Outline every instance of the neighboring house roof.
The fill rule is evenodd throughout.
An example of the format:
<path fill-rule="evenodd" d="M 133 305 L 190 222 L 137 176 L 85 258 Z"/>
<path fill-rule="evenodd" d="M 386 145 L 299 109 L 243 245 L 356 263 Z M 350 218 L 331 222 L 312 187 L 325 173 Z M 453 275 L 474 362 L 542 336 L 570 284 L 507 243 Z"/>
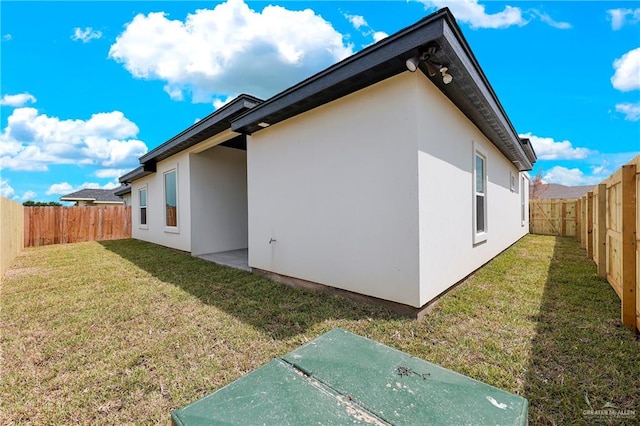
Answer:
<path fill-rule="evenodd" d="M 429 50 L 435 50 L 431 57 L 448 68 L 453 81 L 445 85 L 440 75 L 430 77 L 424 61 L 419 62 L 419 67 L 426 77 L 466 115 L 491 142 L 521 171 L 531 170 L 536 159 L 535 153 L 528 139 L 519 137 L 448 8 L 443 8 L 412 25 L 378 42 L 276 95 L 265 101 L 246 95 L 241 95 L 232 102 L 140 158 L 141 167 L 121 177 L 120 182 L 129 182 L 154 172 L 157 162 L 227 129 L 246 135 L 259 131 L 264 128 L 340 98 L 406 71 L 406 61 Z"/>
<path fill-rule="evenodd" d="M 594 185 L 578 186 L 568 186 L 557 184 L 543 184 L 536 190 L 534 195 L 533 184 L 530 188 L 530 194 L 537 199 L 576 199 L 581 197 L 594 188 Z"/>
<path fill-rule="evenodd" d="M 114 192 L 122 187 L 108 190 L 104 189 L 83 189 L 60 197 L 60 201 L 86 201 L 98 204 L 104 203 L 105 204 L 120 204 L 124 201 L 114 193 Z"/>

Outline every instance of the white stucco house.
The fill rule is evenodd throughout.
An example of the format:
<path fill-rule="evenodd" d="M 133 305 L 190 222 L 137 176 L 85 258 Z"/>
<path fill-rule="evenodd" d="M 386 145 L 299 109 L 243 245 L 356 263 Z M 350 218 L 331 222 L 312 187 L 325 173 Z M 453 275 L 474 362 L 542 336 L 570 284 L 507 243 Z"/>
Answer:
<path fill-rule="evenodd" d="M 528 140 L 520 139 L 449 10 L 443 9 L 264 101 L 244 94 L 140 158 L 141 166 L 119 179 L 131 185 L 133 237 L 200 255 L 240 249 L 248 250 L 248 264 L 253 270 L 286 282 L 331 288 L 352 296 L 372 298 L 417 317 L 431 301 L 528 233 L 528 174 L 537 158 Z"/>

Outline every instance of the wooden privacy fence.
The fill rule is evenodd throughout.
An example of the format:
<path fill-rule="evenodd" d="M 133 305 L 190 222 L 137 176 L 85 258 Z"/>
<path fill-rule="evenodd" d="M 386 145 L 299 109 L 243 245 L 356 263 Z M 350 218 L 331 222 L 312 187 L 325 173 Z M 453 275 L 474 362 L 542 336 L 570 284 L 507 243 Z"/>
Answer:
<path fill-rule="evenodd" d="M 584 196 L 576 200 L 530 200 L 530 213 L 531 233 L 551 235 L 576 236 L 591 259 L 596 263 L 598 274 L 609 282 L 621 300 L 621 320 L 623 325 L 634 330 L 640 329 L 640 241 L 638 233 L 640 229 L 640 156 L 637 156 L 607 179 L 596 186 Z"/>
<path fill-rule="evenodd" d="M 570 236 L 577 236 L 579 232 L 580 226 L 577 213 L 578 200 L 574 199 L 532 199 L 530 202 L 530 232 L 534 234 L 545 235 Z"/>
<path fill-rule="evenodd" d="M 131 237 L 131 206 L 97 206 L 75 207 L 48 207 L 24 207 L 24 246 L 27 247 L 53 244 L 120 239 Z"/>
<path fill-rule="evenodd" d="M 24 207 L 20 204 L 10 200 L 4 197 L 0 197 L 0 280 L 1 280 L 15 258 L 23 250 L 23 211 Z"/>

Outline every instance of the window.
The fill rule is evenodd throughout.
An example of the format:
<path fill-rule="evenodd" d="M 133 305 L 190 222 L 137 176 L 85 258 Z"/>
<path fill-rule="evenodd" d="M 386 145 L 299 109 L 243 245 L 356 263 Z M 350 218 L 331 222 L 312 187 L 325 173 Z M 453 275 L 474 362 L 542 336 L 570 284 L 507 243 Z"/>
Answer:
<path fill-rule="evenodd" d="M 521 194 L 521 222 L 522 226 L 525 226 L 527 220 L 526 213 L 526 198 L 525 193 L 527 186 L 525 177 L 522 177 L 521 184 L 520 192 Z"/>
<path fill-rule="evenodd" d="M 177 174 L 175 169 L 164 174 L 165 213 L 165 223 L 167 227 L 177 227 Z"/>
<path fill-rule="evenodd" d="M 474 244 L 482 242 L 486 240 L 487 226 L 487 193 L 486 189 L 487 185 L 486 157 L 480 152 L 474 149 L 474 173 L 473 177 L 474 181 L 474 203 L 473 207 L 474 215 Z"/>
<path fill-rule="evenodd" d="M 147 190 L 146 188 L 143 188 L 139 189 L 139 206 L 140 210 L 139 219 L 140 225 L 146 226 L 147 224 Z"/>
<path fill-rule="evenodd" d="M 516 190 L 517 183 L 517 179 L 516 175 L 512 170 L 510 173 L 510 188 L 511 192 L 515 192 Z"/>

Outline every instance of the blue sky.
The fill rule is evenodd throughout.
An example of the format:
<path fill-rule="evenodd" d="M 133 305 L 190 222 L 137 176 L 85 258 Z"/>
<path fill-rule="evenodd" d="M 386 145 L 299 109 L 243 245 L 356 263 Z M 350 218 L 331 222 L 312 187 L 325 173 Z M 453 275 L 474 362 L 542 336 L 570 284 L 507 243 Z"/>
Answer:
<path fill-rule="evenodd" d="M 193 124 L 241 92 L 266 98 L 444 6 L 450 7 L 472 49 L 518 133 L 531 138 L 539 159 L 531 175 L 540 173 L 546 181 L 572 185 L 592 184 L 601 181 L 640 152 L 640 2 L 546 2 L 455 0 L 384 1 L 256 2 L 229 0 L 225 2 L 0 2 L 0 195 L 19 201 L 28 200 L 49 201 L 84 187 L 116 187 L 118 177 L 138 165 L 137 158 Z"/>

